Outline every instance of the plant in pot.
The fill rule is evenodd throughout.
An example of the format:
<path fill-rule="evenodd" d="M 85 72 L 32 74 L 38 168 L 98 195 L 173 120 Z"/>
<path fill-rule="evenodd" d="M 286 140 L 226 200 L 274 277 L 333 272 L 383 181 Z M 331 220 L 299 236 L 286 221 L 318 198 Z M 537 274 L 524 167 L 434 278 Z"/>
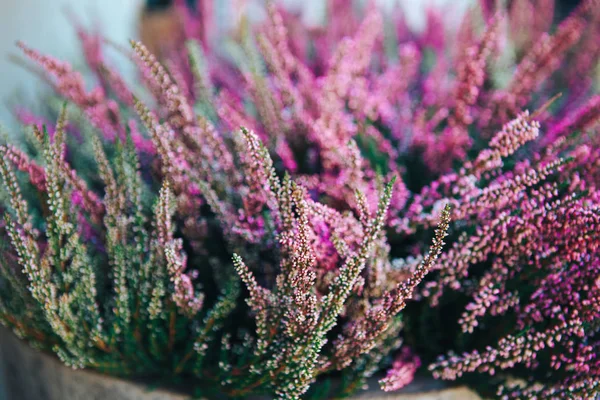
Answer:
<path fill-rule="evenodd" d="M 103 54 L 102 37 L 79 28 L 86 59 L 99 84 L 87 91 L 81 74 L 67 64 L 19 44 L 61 98 L 47 101 L 56 118 L 18 109 L 20 119 L 31 127 L 21 147 L 7 143 L 0 146 L 0 174 L 4 183 L 2 235 L 6 242 L 1 261 L 0 320 L 31 346 L 55 353 L 64 364 L 133 380 L 143 379 L 205 397 L 339 398 L 351 396 L 381 371 L 380 386 L 389 392 L 401 389 L 420 372 L 444 379 L 462 379 L 506 398 L 592 398 L 598 394 L 600 309 L 599 250 L 599 98 L 591 78 L 600 56 L 598 1 L 587 0 L 553 29 L 551 1 L 517 1 L 499 10 L 486 2 L 468 14 L 456 35 L 443 35 L 441 16 L 431 11 L 425 32 L 413 34 L 399 16 L 386 21 L 376 9 L 367 6 L 364 19 L 348 2 L 330 1 L 327 26 L 306 28 L 299 17 L 270 4 L 266 21 L 252 30 L 245 26 L 223 47 L 206 40 L 209 14 L 180 9 L 186 41 L 164 50 L 162 64 L 139 42 L 132 41 L 132 58 L 139 66 L 141 87 L 129 88 Z"/>

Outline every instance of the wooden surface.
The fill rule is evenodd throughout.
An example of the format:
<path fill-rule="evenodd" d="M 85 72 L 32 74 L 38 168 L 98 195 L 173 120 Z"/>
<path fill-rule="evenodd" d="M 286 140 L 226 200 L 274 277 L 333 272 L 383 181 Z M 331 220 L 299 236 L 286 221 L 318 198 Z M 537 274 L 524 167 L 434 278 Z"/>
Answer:
<path fill-rule="evenodd" d="M 4 394 L 0 393 L 0 400 L 185 400 L 185 396 L 161 390 L 148 391 L 144 386 L 89 371 L 71 369 L 61 364 L 59 360 L 51 356 L 35 351 L 19 340 L 10 332 L 0 326 L 0 389 L 4 389 Z M 355 399 L 376 400 L 474 400 L 480 399 L 475 393 L 463 387 L 444 389 L 440 381 L 420 380 L 413 383 L 399 393 L 384 393 L 379 390 L 375 381 L 369 386 L 373 389 L 354 397 Z"/>

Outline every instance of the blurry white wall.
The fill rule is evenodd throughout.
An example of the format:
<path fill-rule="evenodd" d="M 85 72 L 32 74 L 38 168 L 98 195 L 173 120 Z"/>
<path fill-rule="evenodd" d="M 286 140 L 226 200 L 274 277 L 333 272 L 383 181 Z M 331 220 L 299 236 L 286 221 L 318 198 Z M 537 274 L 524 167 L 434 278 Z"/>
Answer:
<path fill-rule="evenodd" d="M 86 25 L 100 24 L 105 35 L 118 43 L 126 44 L 129 38 L 136 36 L 137 23 L 140 7 L 144 0 L 0 0 L 0 124 L 12 129 L 14 125 L 6 103 L 15 100 L 15 96 L 26 103 L 35 97 L 35 94 L 48 90 L 47 86 L 31 73 L 9 60 L 10 54 L 20 54 L 19 50 L 15 45 L 16 40 L 21 40 L 29 46 L 61 59 L 79 63 L 82 57 L 75 31 L 67 16 L 66 9 L 73 13 Z"/>

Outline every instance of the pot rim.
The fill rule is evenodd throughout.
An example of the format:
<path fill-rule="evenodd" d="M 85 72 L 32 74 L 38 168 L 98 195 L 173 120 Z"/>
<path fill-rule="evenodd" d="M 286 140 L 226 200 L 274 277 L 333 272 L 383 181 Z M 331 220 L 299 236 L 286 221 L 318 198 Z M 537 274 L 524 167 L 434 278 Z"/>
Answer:
<path fill-rule="evenodd" d="M 72 385 L 119 386 L 123 392 L 131 393 L 141 398 L 141 396 L 148 396 L 154 400 L 181 400 L 192 399 L 191 395 L 175 388 L 155 387 L 141 379 L 129 379 L 106 374 L 89 368 L 79 369 L 70 368 L 62 363 L 54 354 L 31 347 L 26 341 L 19 338 L 8 328 L 0 326 L 0 389 L 8 387 L 5 382 L 11 357 L 18 360 L 27 359 L 34 361 L 38 373 L 45 369 L 51 370 L 55 377 L 62 377 L 68 379 L 67 383 Z M 476 393 L 464 386 L 450 386 L 446 383 L 432 378 L 418 377 L 406 387 L 396 392 L 384 392 L 379 389 L 378 378 L 369 379 L 367 390 L 354 395 L 349 399 L 394 400 L 415 400 L 419 399 L 428 400 L 475 400 L 480 398 Z M 53 383 L 42 379 L 39 385 L 49 385 Z M 254 397 L 254 399 L 265 399 L 265 397 Z M 20 367 L 27 370 L 26 366 Z"/>

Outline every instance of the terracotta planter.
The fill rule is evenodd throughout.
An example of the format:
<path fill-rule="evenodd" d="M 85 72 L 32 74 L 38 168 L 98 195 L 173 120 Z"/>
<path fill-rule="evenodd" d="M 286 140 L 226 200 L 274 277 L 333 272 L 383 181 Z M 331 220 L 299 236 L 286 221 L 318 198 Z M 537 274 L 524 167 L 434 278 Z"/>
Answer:
<path fill-rule="evenodd" d="M 51 356 L 35 351 L 19 340 L 8 330 L 0 327 L 0 400 L 180 400 L 189 399 L 186 396 L 162 390 L 151 390 L 139 384 L 84 370 L 73 370 L 61 364 L 59 360 Z M 355 399 L 388 400 L 475 400 L 480 399 L 475 393 L 463 387 L 457 388 L 441 388 L 441 383 L 434 381 L 419 381 L 412 384 L 400 393 L 387 394 L 377 390 L 360 394 Z M 371 387 L 377 388 L 375 382 Z"/>

